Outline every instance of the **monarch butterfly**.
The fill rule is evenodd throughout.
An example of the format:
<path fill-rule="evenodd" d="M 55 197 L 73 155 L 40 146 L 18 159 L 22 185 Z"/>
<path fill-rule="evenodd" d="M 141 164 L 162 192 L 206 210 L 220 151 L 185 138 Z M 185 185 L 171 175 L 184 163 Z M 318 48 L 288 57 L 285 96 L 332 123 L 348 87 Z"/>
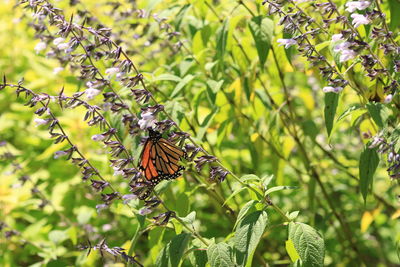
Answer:
<path fill-rule="evenodd" d="M 162 180 L 168 180 L 177 178 L 181 175 L 180 171 L 186 169 L 178 164 L 181 158 L 186 158 L 186 154 L 183 150 L 166 139 L 157 131 L 149 129 L 149 136 L 144 145 L 144 147 L 140 157 L 139 168 L 143 173 L 145 178 L 153 185 L 157 184 Z"/>

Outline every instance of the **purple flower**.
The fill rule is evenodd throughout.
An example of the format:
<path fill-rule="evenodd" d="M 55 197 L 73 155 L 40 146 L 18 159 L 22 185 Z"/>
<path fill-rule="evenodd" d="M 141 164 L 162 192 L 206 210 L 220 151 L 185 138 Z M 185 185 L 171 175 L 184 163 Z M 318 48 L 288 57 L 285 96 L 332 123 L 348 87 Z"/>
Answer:
<path fill-rule="evenodd" d="M 277 41 L 279 44 L 279 46 L 283 46 L 284 44 L 285 48 L 286 49 L 287 49 L 292 46 L 297 44 L 296 40 L 292 39 L 278 39 Z"/>

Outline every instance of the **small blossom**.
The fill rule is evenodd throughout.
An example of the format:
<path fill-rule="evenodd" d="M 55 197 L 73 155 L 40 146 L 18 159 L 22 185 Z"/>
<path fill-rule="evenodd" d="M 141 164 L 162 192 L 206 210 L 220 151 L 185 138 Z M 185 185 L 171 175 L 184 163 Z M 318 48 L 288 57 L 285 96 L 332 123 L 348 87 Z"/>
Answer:
<path fill-rule="evenodd" d="M 108 206 L 107 204 L 100 204 L 96 205 L 97 214 L 98 213 L 100 213 L 100 211 L 105 209 L 109 207 Z"/>
<path fill-rule="evenodd" d="M 104 140 L 106 136 L 105 136 L 102 134 L 97 134 L 95 135 L 94 135 L 90 138 L 94 141 L 100 141 Z"/>
<path fill-rule="evenodd" d="M 384 103 L 388 104 L 389 103 L 392 101 L 393 96 L 394 95 L 390 94 L 386 96 L 384 100 Z"/>
<path fill-rule="evenodd" d="M 101 91 L 97 89 L 91 88 L 89 88 L 85 90 L 86 96 L 88 100 L 91 100 L 95 98 L 93 97 L 95 97 L 101 93 Z"/>
<path fill-rule="evenodd" d="M 357 56 L 357 53 L 354 51 L 350 49 L 345 49 L 347 50 L 343 50 L 339 59 L 340 62 L 345 62 L 354 58 Z"/>
<path fill-rule="evenodd" d="M 278 46 L 283 46 L 284 44 L 285 48 L 286 49 L 287 49 L 293 45 L 296 45 L 297 44 L 296 40 L 292 39 L 278 39 L 277 42 L 281 44 Z"/>
<path fill-rule="evenodd" d="M 45 42 L 40 42 L 37 44 L 36 45 L 34 49 L 37 54 L 43 50 L 46 49 L 47 45 Z"/>
<path fill-rule="evenodd" d="M 128 195 L 123 195 L 122 197 L 124 205 L 125 203 L 126 205 L 129 201 L 134 200 L 138 198 L 138 196 L 134 194 L 126 194 Z"/>
<path fill-rule="evenodd" d="M 34 121 L 36 123 L 36 127 L 40 126 L 41 125 L 46 125 L 49 121 L 49 120 L 37 118 L 35 118 Z"/>
<path fill-rule="evenodd" d="M 57 159 L 68 154 L 68 152 L 64 151 L 58 151 L 54 153 L 54 159 Z"/>
<path fill-rule="evenodd" d="M 149 128 L 153 128 L 155 125 L 156 121 L 154 116 L 152 112 L 144 112 L 141 114 L 141 118 L 138 122 L 139 125 L 141 129 L 145 130 Z"/>
<path fill-rule="evenodd" d="M 69 44 L 67 43 L 62 43 L 58 45 L 57 44 L 57 48 L 60 50 L 67 50 L 68 47 L 69 49 Z"/>
<path fill-rule="evenodd" d="M 334 42 L 338 41 L 343 40 L 343 35 L 341 34 L 336 34 L 332 35 L 332 41 Z"/>
<path fill-rule="evenodd" d="M 337 87 L 327 86 L 323 88 L 323 92 L 326 93 L 330 92 L 337 93 L 341 92 L 344 89 L 341 87 Z"/>
<path fill-rule="evenodd" d="M 53 69 L 53 74 L 57 74 L 64 70 L 64 68 L 62 67 L 57 67 Z"/>
<path fill-rule="evenodd" d="M 362 0 L 358 1 L 352 1 L 348 2 L 345 4 L 346 8 L 346 11 L 351 12 L 351 13 L 355 11 L 356 10 L 363 10 L 367 8 L 370 4 L 370 2 L 369 1 L 365 1 Z"/>
<path fill-rule="evenodd" d="M 53 44 L 57 46 L 65 41 L 65 39 L 61 37 L 59 37 L 53 40 Z"/>
<path fill-rule="evenodd" d="M 148 208 L 149 207 L 145 207 L 139 210 L 139 214 L 143 216 L 148 214 L 152 212 L 152 209 Z"/>
<path fill-rule="evenodd" d="M 366 25 L 370 23 L 370 21 L 366 16 L 359 14 L 352 14 L 351 16 L 353 19 L 352 23 L 355 28 L 359 27 L 361 25 Z"/>
<path fill-rule="evenodd" d="M 111 68 L 109 68 L 105 70 L 105 72 L 106 74 L 111 76 L 116 74 L 119 73 L 120 69 L 119 71 L 119 68 L 115 67 Z"/>
<path fill-rule="evenodd" d="M 124 171 L 123 170 L 119 170 L 118 167 L 114 167 L 113 170 L 114 168 L 114 172 L 113 176 L 115 176 L 124 175 Z"/>

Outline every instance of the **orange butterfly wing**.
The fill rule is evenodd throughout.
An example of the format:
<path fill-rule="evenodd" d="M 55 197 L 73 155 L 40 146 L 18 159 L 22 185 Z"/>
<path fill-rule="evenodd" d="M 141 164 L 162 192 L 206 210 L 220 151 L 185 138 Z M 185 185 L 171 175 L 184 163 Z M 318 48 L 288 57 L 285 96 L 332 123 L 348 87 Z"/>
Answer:
<path fill-rule="evenodd" d="M 153 183 L 153 185 L 157 184 L 160 181 L 166 179 L 175 179 L 181 175 L 180 171 L 184 169 L 184 167 L 179 165 L 179 161 L 182 157 L 186 157 L 186 153 L 180 148 L 176 146 L 167 140 L 162 137 L 158 139 L 148 139 L 145 144 L 140 159 L 140 164 L 139 168 L 142 170 L 144 175 L 147 180 Z"/>

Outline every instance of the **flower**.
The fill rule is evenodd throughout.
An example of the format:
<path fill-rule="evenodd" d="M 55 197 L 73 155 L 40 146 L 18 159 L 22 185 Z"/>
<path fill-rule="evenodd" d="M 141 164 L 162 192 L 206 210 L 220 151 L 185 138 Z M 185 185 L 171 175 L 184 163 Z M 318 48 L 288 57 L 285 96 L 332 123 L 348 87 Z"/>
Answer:
<path fill-rule="evenodd" d="M 278 46 L 283 46 L 284 44 L 286 50 L 287 49 L 291 46 L 294 45 L 298 44 L 297 43 L 296 40 L 292 39 L 278 39 L 277 42 L 281 44 Z"/>
<path fill-rule="evenodd" d="M 36 127 L 40 126 L 41 125 L 46 125 L 49 121 L 49 120 L 37 118 L 35 118 L 34 121 L 36 123 Z"/>
<path fill-rule="evenodd" d="M 355 28 L 359 27 L 361 25 L 366 25 L 370 23 L 370 21 L 366 16 L 359 14 L 352 14 L 351 16 L 353 19 L 352 23 Z"/>
<path fill-rule="evenodd" d="M 53 44 L 57 46 L 65 41 L 65 39 L 61 37 L 59 37 L 53 40 Z"/>
<path fill-rule="evenodd" d="M 323 92 L 326 93 L 330 92 L 337 93 L 341 92 L 344 89 L 341 87 L 337 87 L 327 86 L 323 88 Z"/>
<path fill-rule="evenodd" d="M 54 153 L 54 159 L 57 159 L 68 154 L 68 152 L 64 151 L 58 151 Z"/>
<path fill-rule="evenodd" d="M 370 4 L 370 2 L 368 1 L 361 0 L 359 1 L 351 1 L 345 4 L 346 8 L 346 11 L 350 12 L 354 12 L 356 10 L 363 10 L 367 8 Z"/>
<path fill-rule="evenodd" d="M 338 41 L 343 40 L 343 35 L 341 34 L 336 34 L 332 35 L 332 41 L 334 42 Z"/>
<path fill-rule="evenodd" d="M 340 57 L 339 60 L 340 62 L 344 62 L 354 58 L 358 55 L 357 54 L 355 51 L 350 49 L 351 43 L 349 42 L 343 42 L 334 47 L 334 52 L 339 53 L 340 53 Z"/>
<path fill-rule="evenodd" d="M 356 57 L 357 55 L 358 54 L 354 51 L 350 49 L 345 49 L 347 50 L 343 50 L 339 59 L 340 62 L 344 62 L 352 59 Z"/>
<path fill-rule="evenodd" d="M 40 42 L 37 44 L 36 45 L 34 49 L 37 54 L 41 51 L 45 49 L 46 49 L 47 45 L 45 42 Z"/>
<path fill-rule="evenodd" d="M 101 91 L 97 89 L 91 88 L 89 88 L 85 90 L 86 95 L 87 99 L 91 100 L 95 98 L 93 97 L 95 97 L 101 93 Z"/>
<path fill-rule="evenodd" d="M 388 104 L 389 103 L 392 101 L 393 96 L 394 95 L 390 94 L 386 96 L 384 100 L 384 103 Z"/>
<path fill-rule="evenodd" d="M 62 43 L 58 45 L 57 44 L 57 48 L 60 50 L 66 50 L 69 46 L 69 44 L 67 43 Z"/>
<path fill-rule="evenodd" d="M 107 137 L 102 134 L 97 134 L 95 135 L 94 135 L 90 138 L 94 141 L 101 141 L 105 139 L 103 138 Z"/>
<path fill-rule="evenodd" d="M 105 70 L 105 72 L 107 75 L 112 76 L 118 73 L 120 72 L 118 71 L 120 71 L 118 67 L 112 67 L 114 68 L 109 68 Z"/>
<path fill-rule="evenodd" d="M 143 208 L 139 210 L 139 214 L 143 216 L 148 214 L 152 212 L 152 210 L 150 208 L 146 207 Z"/>
<path fill-rule="evenodd" d="M 53 74 L 57 74 L 64 70 L 64 68 L 62 67 L 57 67 L 53 69 Z"/>
<path fill-rule="evenodd" d="M 145 130 L 151 127 L 152 129 L 155 125 L 156 121 L 154 116 L 152 112 L 144 112 L 141 114 L 141 118 L 138 122 L 139 125 L 141 129 Z"/>

